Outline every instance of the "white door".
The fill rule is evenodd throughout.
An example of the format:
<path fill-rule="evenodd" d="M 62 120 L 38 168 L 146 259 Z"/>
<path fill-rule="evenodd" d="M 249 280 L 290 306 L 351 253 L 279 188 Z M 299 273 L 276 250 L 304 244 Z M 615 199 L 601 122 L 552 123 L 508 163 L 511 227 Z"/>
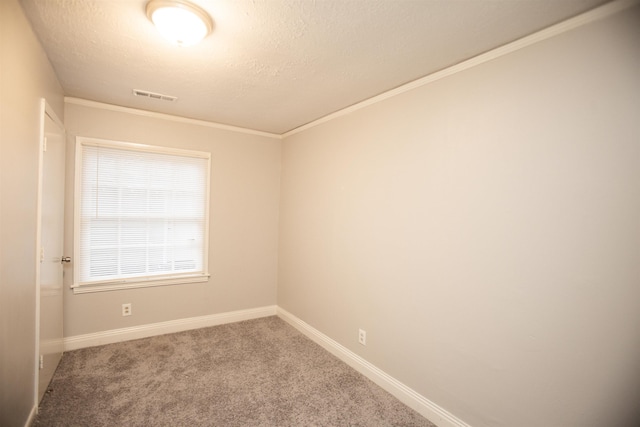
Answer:
<path fill-rule="evenodd" d="M 63 284 L 64 256 L 63 252 L 65 176 L 65 134 L 62 125 L 55 115 L 45 106 L 42 151 L 42 174 L 40 207 L 41 211 L 40 222 L 40 242 L 39 308 L 38 403 L 42 398 L 62 356 L 63 346 Z"/>

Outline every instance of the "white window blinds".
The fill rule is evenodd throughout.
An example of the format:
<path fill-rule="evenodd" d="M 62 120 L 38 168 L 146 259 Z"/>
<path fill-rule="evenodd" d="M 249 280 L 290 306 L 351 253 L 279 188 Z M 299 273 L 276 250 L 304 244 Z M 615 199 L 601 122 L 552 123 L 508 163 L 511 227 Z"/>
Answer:
<path fill-rule="evenodd" d="M 78 138 L 76 196 L 76 217 L 75 286 L 127 284 L 155 281 L 170 285 L 177 279 L 207 276 L 209 166 L 210 160 L 209 153 L 155 147 L 83 138 Z"/>

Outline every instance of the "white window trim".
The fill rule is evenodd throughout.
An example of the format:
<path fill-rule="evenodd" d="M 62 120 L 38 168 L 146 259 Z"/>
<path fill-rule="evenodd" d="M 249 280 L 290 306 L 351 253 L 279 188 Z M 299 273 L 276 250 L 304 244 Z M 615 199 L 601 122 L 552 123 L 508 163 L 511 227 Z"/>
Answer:
<path fill-rule="evenodd" d="M 98 146 L 119 147 L 134 151 L 179 155 L 207 159 L 207 170 L 205 194 L 205 214 L 203 264 L 203 273 L 176 275 L 159 275 L 155 277 L 122 279 L 107 281 L 84 283 L 79 283 L 75 281 L 79 274 L 79 265 L 74 262 L 74 279 L 71 288 L 74 294 L 90 293 L 128 289 L 199 283 L 208 281 L 210 276 L 208 268 L 209 236 L 211 155 L 207 152 L 189 150 L 102 139 L 88 137 L 76 136 L 76 142 L 74 188 L 74 254 L 78 254 L 80 245 L 80 234 L 81 194 L 79 190 L 82 184 L 82 146 Z"/>

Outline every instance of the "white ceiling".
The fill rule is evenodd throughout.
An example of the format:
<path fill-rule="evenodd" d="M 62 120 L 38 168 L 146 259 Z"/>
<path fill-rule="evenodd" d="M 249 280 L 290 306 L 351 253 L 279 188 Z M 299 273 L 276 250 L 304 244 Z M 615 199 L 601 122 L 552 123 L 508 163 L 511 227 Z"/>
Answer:
<path fill-rule="evenodd" d="M 200 0 L 191 0 L 209 12 L 215 23 L 214 32 L 199 45 L 183 48 L 170 45 L 157 32 L 145 15 L 146 0 L 20 0 L 54 67 L 67 96 L 170 114 L 280 134 L 346 107 L 512 41 L 607 2 L 603 0 Z M 135 88 L 179 97 L 174 103 L 132 96 Z"/>

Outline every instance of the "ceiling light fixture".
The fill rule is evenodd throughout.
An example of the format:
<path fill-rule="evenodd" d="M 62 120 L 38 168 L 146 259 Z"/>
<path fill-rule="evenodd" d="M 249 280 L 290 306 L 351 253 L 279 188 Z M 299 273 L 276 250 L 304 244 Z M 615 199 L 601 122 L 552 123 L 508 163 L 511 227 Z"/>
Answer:
<path fill-rule="evenodd" d="M 146 7 L 146 12 L 148 17 L 154 24 L 161 34 L 171 42 L 180 46 L 188 46 L 196 44 L 209 34 L 212 30 L 213 26 L 213 21 L 206 11 L 197 6 L 182 0 L 151 0 Z"/>

